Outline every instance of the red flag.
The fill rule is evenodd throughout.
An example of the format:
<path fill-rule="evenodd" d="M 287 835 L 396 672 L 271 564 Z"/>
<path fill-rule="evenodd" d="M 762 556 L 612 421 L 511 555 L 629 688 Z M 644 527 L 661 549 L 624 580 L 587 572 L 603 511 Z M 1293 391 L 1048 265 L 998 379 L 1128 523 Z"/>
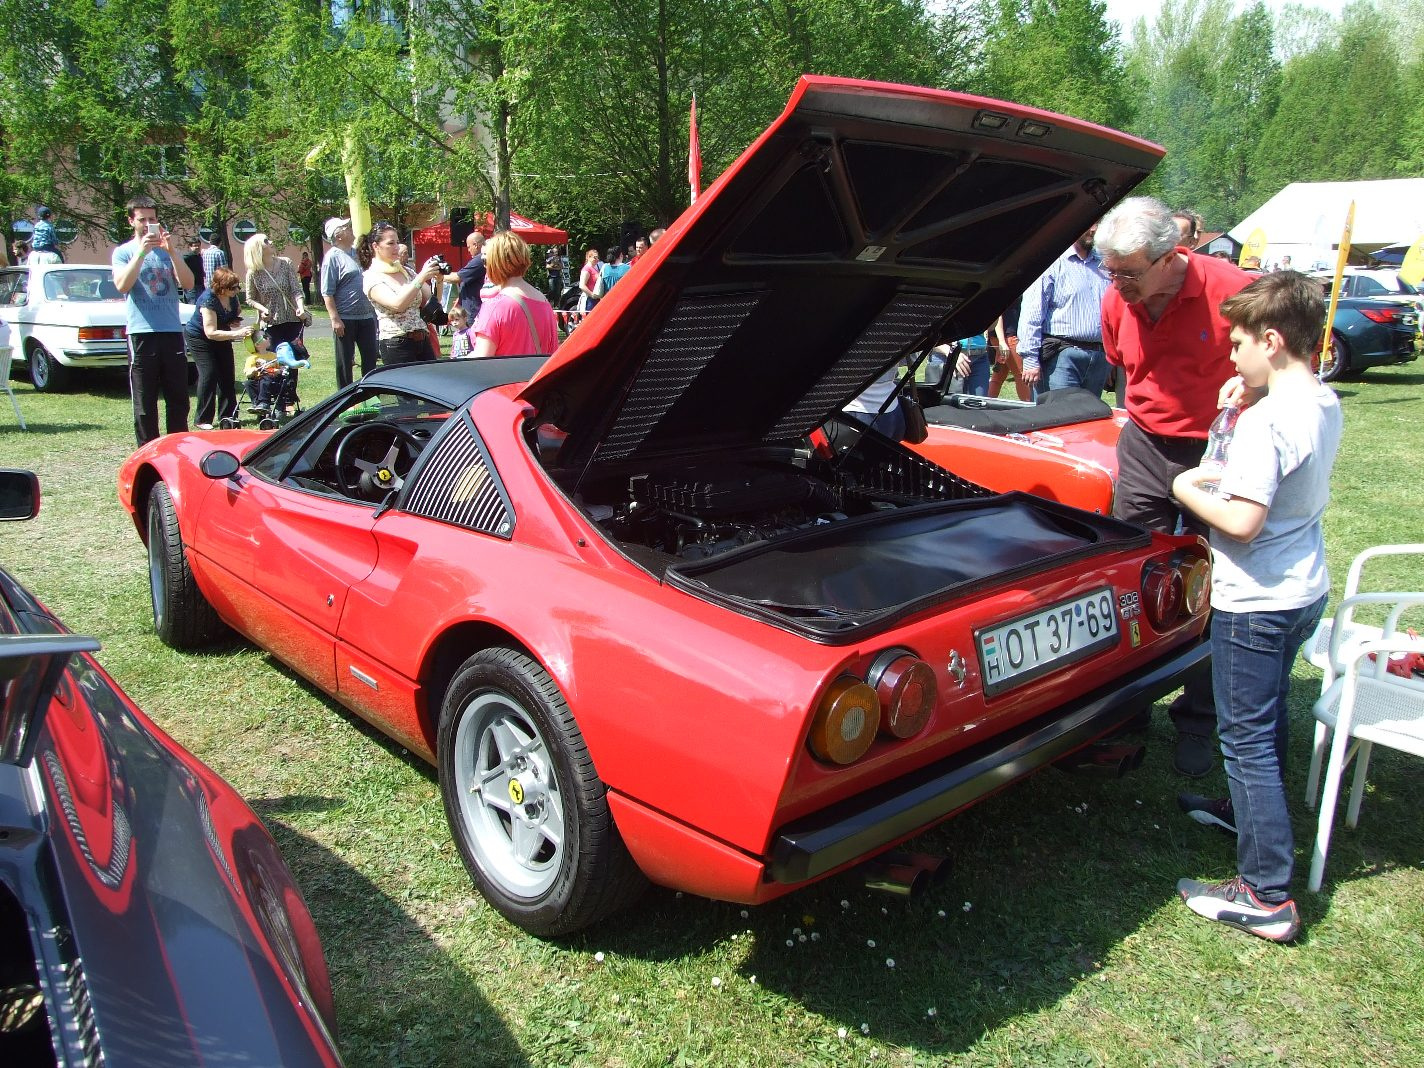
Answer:
<path fill-rule="evenodd" d="M 700 140 L 698 130 L 695 93 L 692 98 L 690 118 L 688 167 L 688 177 L 690 188 L 690 203 L 694 203 L 700 194 L 701 174 Z"/>

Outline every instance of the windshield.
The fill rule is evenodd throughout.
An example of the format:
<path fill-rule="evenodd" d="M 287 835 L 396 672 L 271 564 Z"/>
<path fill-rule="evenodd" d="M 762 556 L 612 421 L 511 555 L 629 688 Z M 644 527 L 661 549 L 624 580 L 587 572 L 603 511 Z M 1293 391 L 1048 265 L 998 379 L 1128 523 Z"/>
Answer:
<path fill-rule="evenodd" d="M 46 299 L 52 301 L 95 302 L 120 300 L 121 296 L 113 282 L 111 271 L 101 267 L 90 269 L 51 271 L 44 275 L 44 294 Z"/>

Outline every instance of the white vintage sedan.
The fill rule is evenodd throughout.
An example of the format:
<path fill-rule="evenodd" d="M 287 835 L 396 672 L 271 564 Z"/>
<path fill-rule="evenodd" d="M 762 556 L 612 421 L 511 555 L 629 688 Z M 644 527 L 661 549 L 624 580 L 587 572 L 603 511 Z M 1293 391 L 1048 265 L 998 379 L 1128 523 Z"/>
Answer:
<path fill-rule="evenodd" d="M 10 324 L 15 363 L 25 362 L 35 391 L 57 391 L 68 387 L 75 372 L 94 368 L 125 367 L 128 361 L 125 300 L 114 285 L 109 264 L 40 264 L 0 269 L 0 319 Z M 180 320 L 186 322 L 194 307 L 185 303 L 180 305 Z"/>

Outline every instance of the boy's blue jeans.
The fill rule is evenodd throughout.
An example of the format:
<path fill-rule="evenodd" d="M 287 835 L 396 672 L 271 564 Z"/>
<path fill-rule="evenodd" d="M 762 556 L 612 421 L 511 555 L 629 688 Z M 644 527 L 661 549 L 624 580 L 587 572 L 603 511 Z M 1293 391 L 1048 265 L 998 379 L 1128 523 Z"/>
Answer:
<path fill-rule="evenodd" d="M 1283 781 L 1288 733 L 1287 701 L 1292 663 L 1323 612 L 1326 596 L 1308 606 L 1284 611 L 1213 612 L 1211 627 L 1212 669 L 1220 741 L 1238 833 L 1237 862 L 1239 873 L 1262 901 L 1272 905 L 1287 900 L 1293 869 L 1293 836 Z"/>

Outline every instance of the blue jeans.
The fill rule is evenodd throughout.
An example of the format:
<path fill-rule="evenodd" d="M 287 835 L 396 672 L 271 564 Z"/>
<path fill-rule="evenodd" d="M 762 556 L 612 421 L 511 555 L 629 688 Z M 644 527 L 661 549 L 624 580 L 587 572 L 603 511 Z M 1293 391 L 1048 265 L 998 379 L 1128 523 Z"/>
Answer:
<path fill-rule="evenodd" d="M 1096 394 L 1101 394 L 1107 380 L 1108 366 L 1104 349 L 1100 346 L 1084 348 L 1073 345 L 1063 345 L 1054 357 L 1047 359 L 1040 356 L 1041 377 L 1035 387 L 1035 397 L 1050 390 L 1069 387 L 1079 387 Z"/>
<path fill-rule="evenodd" d="M 961 381 L 959 391 L 964 394 L 983 397 L 988 395 L 988 389 L 991 373 L 991 357 L 986 349 L 971 357 L 969 373 Z"/>
<path fill-rule="evenodd" d="M 1307 607 L 1280 611 L 1214 612 L 1211 623 L 1212 670 L 1220 741 L 1238 833 L 1237 858 L 1238 872 L 1261 900 L 1271 905 L 1287 900 L 1293 869 L 1293 836 L 1283 782 L 1288 734 L 1288 699 L 1292 661 L 1324 611 L 1325 595 Z"/>

